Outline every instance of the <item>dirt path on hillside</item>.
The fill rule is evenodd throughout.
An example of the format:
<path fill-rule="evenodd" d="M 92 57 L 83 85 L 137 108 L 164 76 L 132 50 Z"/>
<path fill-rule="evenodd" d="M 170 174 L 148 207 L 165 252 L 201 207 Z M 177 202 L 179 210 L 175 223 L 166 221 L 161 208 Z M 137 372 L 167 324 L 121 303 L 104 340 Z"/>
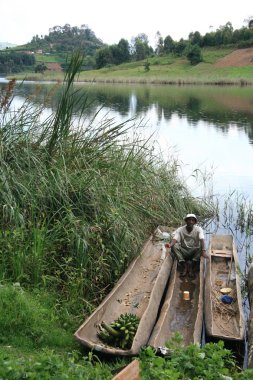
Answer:
<path fill-rule="evenodd" d="M 218 60 L 214 65 L 214 67 L 218 67 L 216 68 L 223 67 L 240 67 L 244 66 L 253 65 L 253 47 L 251 48 L 243 49 L 239 49 L 234 51 L 226 56 Z"/>
<path fill-rule="evenodd" d="M 62 72 L 62 69 L 60 64 L 58 63 L 49 62 L 49 63 L 46 64 L 46 65 L 48 69 L 49 70 L 58 72 Z"/>

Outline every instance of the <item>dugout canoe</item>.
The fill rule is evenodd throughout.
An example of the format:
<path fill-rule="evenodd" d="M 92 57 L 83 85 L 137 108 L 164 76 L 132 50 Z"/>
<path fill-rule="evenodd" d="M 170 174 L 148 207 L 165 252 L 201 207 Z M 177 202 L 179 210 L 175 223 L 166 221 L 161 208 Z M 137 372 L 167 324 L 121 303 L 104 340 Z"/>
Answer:
<path fill-rule="evenodd" d="M 212 235 L 210 238 L 208 251 L 210 258 L 206 263 L 205 285 L 204 296 L 205 303 L 204 316 L 206 333 L 207 337 L 223 339 L 223 340 L 240 341 L 244 340 L 245 326 L 244 315 L 242 306 L 242 302 L 240 282 L 240 278 L 238 274 L 239 263 L 236 246 L 232 235 Z M 224 295 L 224 291 L 227 296 L 232 297 L 232 304 L 227 304 L 220 298 Z M 229 293 L 226 292 L 231 289 Z"/>
<path fill-rule="evenodd" d="M 136 359 L 135 359 L 118 373 L 112 380 L 141 380 L 140 373 L 140 368 L 139 361 Z"/>
<path fill-rule="evenodd" d="M 248 322 L 248 368 L 253 368 L 253 263 L 251 263 L 248 273 L 248 296 L 249 300 L 250 312 Z"/>
<path fill-rule="evenodd" d="M 125 273 L 112 290 L 96 310 L 83 323 L 74 334 L 75 338 L 82 344 L 87 347 L 106 354 L 127 356 L 136 355 L 142 346 L 146 345 L 156 320 L 159 307 L 161 300 L 172 266 L 173 261 L 170 256 L 166 255 L 165 242 L 160 240 L 156 241 L 153 234 L 145 244 L 140 254 L 131 264 Z M 99 325 L 103 321 L 109 324 L 125 313 L 135 314 L 140 320 L 132 345 L 130 349 L 123 349 L 109 346 L 101 341 L 97 335 Z"/>
<path fill-rule="evenodd" d="M 203 299 L 204 277 L 204 259 L 201 258 L 198 268 L 195 268 L 193 277 L 188 276 L 182 277 L 179 270 L 177 260 L 174 261 L 164 301 L 157 321 L 150 337 L 148 344 L 154 348 L 165 347 L 165 342 L 169 340 L 178 332 L 183 336 L 183 344 L 186 346 L 192 343 L 200 343 L 201 341 L 203 318 Z M 189 299 L 185 299 L 187 294 L 184 293 L 189 291 Z"/>

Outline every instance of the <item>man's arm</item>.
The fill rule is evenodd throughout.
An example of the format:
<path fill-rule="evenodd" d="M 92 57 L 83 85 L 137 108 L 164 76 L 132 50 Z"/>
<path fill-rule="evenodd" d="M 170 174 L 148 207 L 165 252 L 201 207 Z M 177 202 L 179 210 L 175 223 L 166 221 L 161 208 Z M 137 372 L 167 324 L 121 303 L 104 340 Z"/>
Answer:
<path fill-rule="evenodd" d="M 174 237 L 171 242 L 172 243 L 166 243 L 165 246 L 167 248 L 172 248 L 177 242 L 177 241 Z"/>
<path fill-rule="evenodd" d="M 205 241 L 204 239 L 200 239 L 201 251 L 201 256 L 206 257 L 204 258 L 209 258 L 209 257 L 206 251 L 205 246 Z"/>

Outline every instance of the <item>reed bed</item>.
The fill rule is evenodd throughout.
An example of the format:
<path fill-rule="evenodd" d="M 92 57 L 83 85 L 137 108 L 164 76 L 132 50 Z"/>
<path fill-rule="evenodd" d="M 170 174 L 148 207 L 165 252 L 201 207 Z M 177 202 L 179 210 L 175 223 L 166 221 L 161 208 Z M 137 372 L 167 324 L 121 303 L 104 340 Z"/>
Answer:
<path fill-rule="evenodd" d="M 46 289 L 57 294 L 59 308 L 63 305 L 67 312 L 78 317 L 84 313 L 89 313 L 102 299 L 125 270 L 130 261 L 138 254 L 144 241 L 159 224 L 172 226 L 180 223 L 185 213 L 190 212 L 205 216 L 210 215 L 212 207 L 204 200 L 197 200 L 192 197 L 178 175 L 178 165 L 176 161 L 164 162 L 160 157 L 155 155 L 151 142 L 129 137 L 135 121 L 131 120 L 119 125 L 115 124 L 114 120 L 107 117 L 101 122 L 96 122 L 96 116 L 86 125 L 85 116 L 87 105 L 87 95 L 74 87 L 82 61 L 81 54 L 77 53 L 72 56 L 69 69 L 63 82 L 61 95 L 56 111 L 47 118 L 43 117 L 44 108 L 36 106 L 30 98 L 17 110 L 11 109 L 11 101 L 15 88 L 13 80 L 1 96 L 0 129 L 0 200 L 1 204 L 0 223 L 0 280 L 4 282 L 17 282 L 26 287 Z M 75 111 L 77 104 L 82 106 L 77 118 Z"/>

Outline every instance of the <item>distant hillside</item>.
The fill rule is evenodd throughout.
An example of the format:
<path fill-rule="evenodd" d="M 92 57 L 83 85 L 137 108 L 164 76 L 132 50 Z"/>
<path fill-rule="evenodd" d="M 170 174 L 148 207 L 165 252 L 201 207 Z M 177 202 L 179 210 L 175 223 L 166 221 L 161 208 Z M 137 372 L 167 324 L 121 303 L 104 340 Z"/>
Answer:
<path fill-rule="evenodd" d="M 12 44 L 7 42 L 0 42 L 0 50 L 5 49 L 7 48 L 5 47 L 13 47 L 18 46 L 16 44 Z"/>
<path fill-rule="evenodd" d="M 55 26 L 49 30 L 49 34 L 44 36 L 39 37 L 38 35 L 34 36 L 31 41 L 27 44 L 22 46 L 23 48 L 34 51 L 34 52 L 39 51 L 45 53 L 55 54 L 66 53 L 70 53 L 76 49 L 80 49 L 85 55 L 89 55 L 93 56 L 98 48 L 104 47 L 104 43 L 101 40 L 97 38 L 94 32 L 86 25 L 82 25 L 80 28 L 76 26 L 72 27 L 68 24 L 61 26 Z"/>

